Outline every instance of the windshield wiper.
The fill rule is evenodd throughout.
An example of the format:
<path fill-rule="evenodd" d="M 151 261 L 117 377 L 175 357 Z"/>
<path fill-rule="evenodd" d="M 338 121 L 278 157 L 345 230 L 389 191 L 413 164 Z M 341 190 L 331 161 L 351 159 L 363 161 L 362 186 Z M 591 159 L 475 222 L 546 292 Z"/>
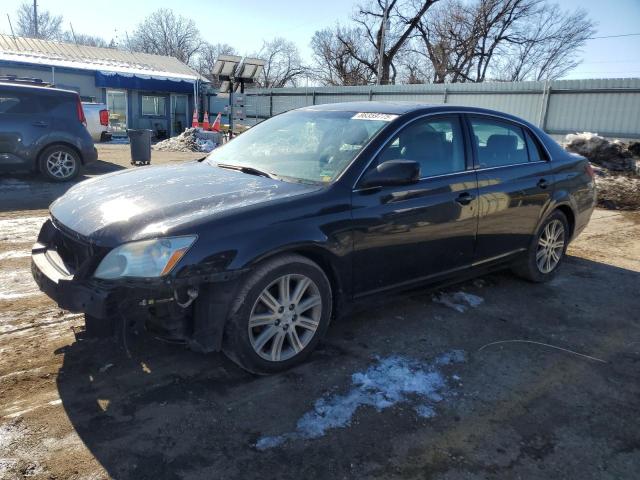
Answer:
<path fill-rule="evenodd" d="M 218 163 L 217 166 L 221 168 L 229 169 L 243 172 L 244 173 L 259 176 L 261 176 L 273 179 L 280 179 L 277 175 L 249 166 L 236 165 L 230 164 L 224 164 Z"/>

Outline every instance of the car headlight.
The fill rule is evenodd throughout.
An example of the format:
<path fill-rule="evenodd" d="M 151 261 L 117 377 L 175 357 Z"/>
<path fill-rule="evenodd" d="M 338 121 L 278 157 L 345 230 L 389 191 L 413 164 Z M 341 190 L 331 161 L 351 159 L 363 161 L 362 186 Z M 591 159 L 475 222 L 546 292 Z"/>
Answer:
<path fill-rule="evenodd" d="M 114 279 L 124 277 L 159 277 L 169 273 L 196 240 L 197 236 L 181 236 L 140 241 L 124 244 L 114 249 L 105 256 L 94 273 L 94 277 L 102 279 Z"/>

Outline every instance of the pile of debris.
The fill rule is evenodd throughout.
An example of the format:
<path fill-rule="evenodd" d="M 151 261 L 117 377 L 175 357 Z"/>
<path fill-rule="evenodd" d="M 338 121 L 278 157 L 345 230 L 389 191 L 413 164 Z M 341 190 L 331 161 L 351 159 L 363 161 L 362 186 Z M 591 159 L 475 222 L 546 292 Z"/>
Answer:
<path fill-rule="evenodd" d="M 632 142 L 628 143 L 618 140 L 609 140 L 594 133 L 584 132 L 585 133 L 571 134 L 566 136 L 564 145 L 567 150 L 581 155 L 589 159 L 593 166 L 596 176 L 596 182 L 598 190 L 598 202 L 600 206 L 611 209 L 618 209 L 625 210 L 640 209 L 640 142 Z"/>
<path fill-rule="evenodd" d="M 639 173 L 637 170 L 640 164 L 637 157 L 640 157 L 640 142 L 625 143 L 618 139 L 611 141 L 594 133 L 584 132 L 585 133 L 571 134 L 567 135 L 565 139 L 566 143 L 565 148 L 569 151 L 577 153 L 588 158 L 592 163 L 612 171 L 630 172 Z"/>
<path fill-rule="evenodd" d="M 210 132 L 205 132 L 195 128 L 188 128 L 176 137 L 172 137 L 163 141 L 156 143 L 153 147 L 154 150 L 175 152 L 211 152 L 217 145 Z"/>

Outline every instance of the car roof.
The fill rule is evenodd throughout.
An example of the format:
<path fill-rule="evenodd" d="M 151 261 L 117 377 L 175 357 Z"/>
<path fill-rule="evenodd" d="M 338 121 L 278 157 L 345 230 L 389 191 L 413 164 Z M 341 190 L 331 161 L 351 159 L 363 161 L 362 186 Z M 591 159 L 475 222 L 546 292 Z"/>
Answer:
<path fill-rule="evenodd" d="M 44 86 L 40 85 L 32 85 L 19 83 L 5 82 L 0 82 L 0 88 L 9 88 L 23 90 L 38 91 L 36 92 L 50 93 L 50 92 L 71 94 L 78 95 L 78 93 L 72 90 L 61 89 L 57 88 Z"/>
<path fill-rule="evenodd" d="M 434 104 L 415 102 L 391 101 L 357 101 L 355 102 L 346 102 L 326 104 L 310 106 L 301 108 L 300 110 L 329 111 L 337 111 L 392 114 L 401 115 L 414 112 L 435 113 L 439 112 L 444 113 L 450 112 L 481 113 L 488 114 L 524 122 L 524 120 L 506 113 L 494 110 L 476 107 L 463 106 L 452 104 Z"/>

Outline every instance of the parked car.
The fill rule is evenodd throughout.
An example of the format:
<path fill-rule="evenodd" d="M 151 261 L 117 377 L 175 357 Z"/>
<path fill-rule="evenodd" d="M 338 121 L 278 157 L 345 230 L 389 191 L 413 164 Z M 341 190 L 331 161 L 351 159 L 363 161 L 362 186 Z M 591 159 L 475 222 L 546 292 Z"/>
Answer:
<path fill-rule="evenodd" d="M 97 153 L 90 135 L 86 128 L 86 122 L 80 98 L 76 92 L 47 87 L 13 83 L 0 83 L 0 171 L 5 172 L 30 171 L 38 171 L 51 181 L 67 181 L 77 177 L 83 165 L 97 160 Z"/>
<path fill-rule="evenodd" d="M 510 267 L 534 283 L 547 281 L 555 276 L 569 242 L 585 228 L 597 200 L 592 169 L 585 158 L 567 153 L 553 139 L 532 124 L 510 115 L 478 108 L 378 102 L 362 102 L 309 107 L 281 114 L 256 126 L 211 153 L 204 161 L 121 171 L 78 184 L 51 205 L 51 219 L 44 224 L 32 252 L 32 270 L 39 287 L 65 309 L 84 313 L 88 333 L 111 333 L 117 325 L 178 340 L 202 351 L 222 350 L 242 367 L 261 374 L 285 370 L 306 358 L 324 334 L 330 322 L 356 300 L 381 297 L 392 291 L 427 284 L 440 284 L 493 269 Z"/>
<path fill-rule="evenodd" d="M 112 135 L 109 123 L 109 111 L 107 105 L 103 103 L 87 102 L 83 102 L 82 104 L 86 119 L 87 128 L 94 142 L 103 142 L 111 140 Z"/>

